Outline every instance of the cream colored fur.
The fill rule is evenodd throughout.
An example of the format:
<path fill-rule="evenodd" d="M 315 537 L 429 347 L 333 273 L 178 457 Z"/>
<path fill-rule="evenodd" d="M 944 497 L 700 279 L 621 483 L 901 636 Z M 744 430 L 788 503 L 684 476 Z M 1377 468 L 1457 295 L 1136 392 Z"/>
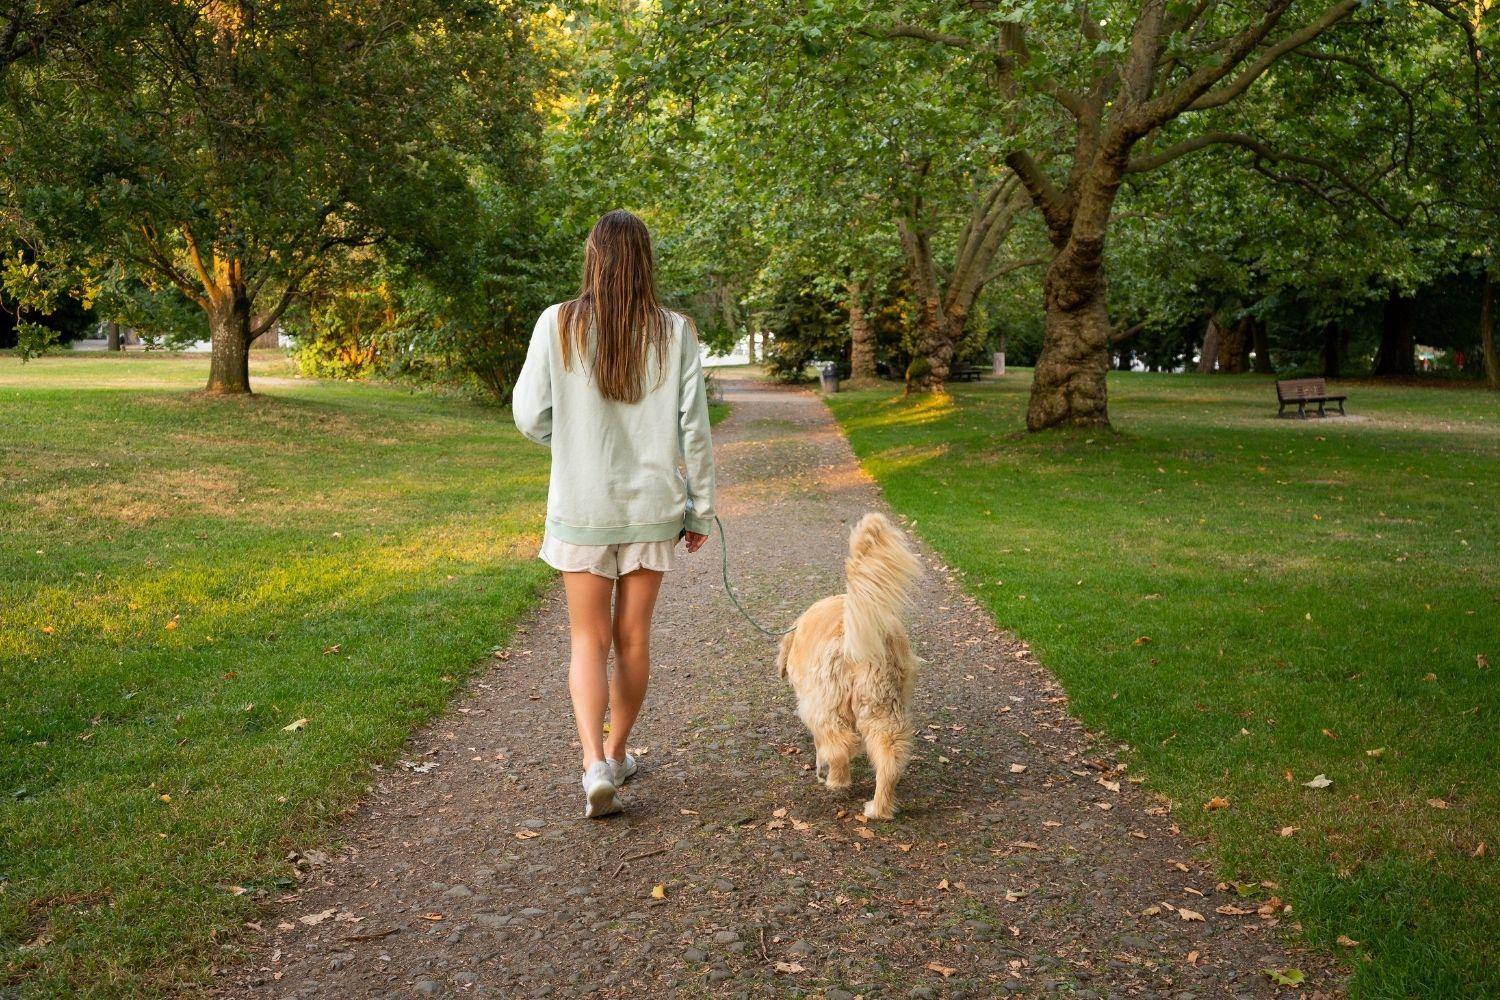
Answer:
<path fill-rule="evenodd" d="M 921 564 L 900 531 L 884 514 L 866 514 L 852 531 L 846 564 L 847 592 L 815 602 L 799 619 L 793 632 L 782 638 L 777 666 L 797 694 L 799 715 L 812 735 L 817 751 L 817 776 L 831 791 L 845 790 L 850 786 L 850 760 L 864 748 L 876 773 L 876 792 L 863 808 L 869 818 L 889 819 L 895 811 L 895 789 L 910 759 L 913 736 L 911 701 L 918 660 L 910 646 L 903 620 L 910 609 L 911 587 L 922 572 Z"/>

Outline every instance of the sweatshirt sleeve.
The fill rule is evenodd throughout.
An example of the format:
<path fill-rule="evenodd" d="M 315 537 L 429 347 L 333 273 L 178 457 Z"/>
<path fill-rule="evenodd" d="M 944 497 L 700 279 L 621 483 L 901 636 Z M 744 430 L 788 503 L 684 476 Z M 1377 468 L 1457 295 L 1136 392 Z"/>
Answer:
<path fill-rule="evenodd" d="M 514 423 L 524 436 L 538 444 L 550 444 L 552 429 L 552 388 L 550 366 L 550 340 L 552 328 L 548 313 L 544 313 L 537 321 L 528 349 L 526 358 L 512 393 L 512 407 Z"/>
<path fill-rule="evenodd" d="M 682 331 L 682 350 L 679 431 L 680 448 L 686 472 L 688 503 L 684 526 L 687 530 L 706 535 L 710 533 L 714 518 L 715 472 L 705 380 L 702 369 L 699 342 L 691 322 L 684 317 Z"/>

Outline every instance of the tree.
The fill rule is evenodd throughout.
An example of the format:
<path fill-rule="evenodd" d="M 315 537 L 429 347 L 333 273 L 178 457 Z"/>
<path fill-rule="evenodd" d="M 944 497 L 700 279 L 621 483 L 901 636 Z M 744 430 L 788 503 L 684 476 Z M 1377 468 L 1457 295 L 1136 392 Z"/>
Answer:
<path fill-rule="evenodd" d="M 475 215 L 470 162 L 508 144 L 510 135 L 531 113 L 523 23 L 513 10 L 450 0 L 408 0 L 371 6 L 295 0 L 273 5 L 231 2 L 158 5 L 153 22 L 138 32 L 121 33 L 91 58 L 55 58 L 13 74 L 17 95 L 0 125 L 5 194 L 53 248 L 73 258 L 126 262 L 130 276 L 185 297 L 202 311 L 212 345 L 208 390 L 221 393 L 249 393 L 248 347 L 298 299 L 366 265 L 373 247 L 393 240 L 421 248 L 443 244 L 453 236 L 453 222 Z"/>
<path fill-rule="evenodd" d="M 1342 0 L 1310 9 L 1294 0 L 1273 0 L 1251 11 L 1207 2 L 1183 3 L 1149 0 L 1139 4 L 1001 3 L 976 5 L 963 12 L 948 11 L 932 25 L 929 4 L 888 4 L 868 17 L 866 30 L 891 38 L 947 47 L 970 58 L 983 55 L 987 78 L 1018 107 L 1017 130 L 1003 161 L 1016 172 L 1044 219 L 1053 251 L 1044 284 L 1047 330 L 1027 413 L 1027 428 L 1108 424 L 1106 383 L 1111 338 L 1104 255 L 1115 200 L 1127 175 L 1159 168 L 1185 154 L 1216 144 L 1254 145 L 1253 137 L 1209 130 L 1139 154 L 1136 147 L 1179 119 L 1237 102 L 1279 59 L 1303 46 L 1354 12 L 1359 0 Z"/>

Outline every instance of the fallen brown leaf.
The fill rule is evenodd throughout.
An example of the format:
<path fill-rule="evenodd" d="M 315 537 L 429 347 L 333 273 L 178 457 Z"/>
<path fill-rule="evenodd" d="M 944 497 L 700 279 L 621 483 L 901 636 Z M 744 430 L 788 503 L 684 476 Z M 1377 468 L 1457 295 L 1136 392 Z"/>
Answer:
<path fill-rule="evenodd" d="M 924 968 L 938 973 L 945 979 L 955 974 L 957 970 L 954 968 L 944 966 L 934 961 L 927 964 Z"/>
<path fill-rule="evenodd" d="M 1180 918 L 1185 921 L 1203 921 L 1205 919 L 1201 913 L 1190 909 L 1180 907 L 1176 910 Z"/>
<path fill-rule="evenodd" d="M 1214 811 L 1228 808 L 1230 804 L 1227 798 L 1220 796 L 1214 796 L 1204 803 L 1203 808 L 1206 811 Z"/>

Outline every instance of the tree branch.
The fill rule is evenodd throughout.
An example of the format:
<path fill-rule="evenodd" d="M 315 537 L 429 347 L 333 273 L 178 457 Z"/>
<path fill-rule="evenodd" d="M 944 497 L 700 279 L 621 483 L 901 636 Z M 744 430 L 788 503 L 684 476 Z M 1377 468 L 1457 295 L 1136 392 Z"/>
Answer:
<path fill-rule="evenodd" d="M 1280 151 L 1249 135 L 1226 132 L 1208 132 L 1177 143 L 1152 154 L 1132 159 L 1127 166 L 1126 173 L 1139 173 L 1154 169 L 1181 156 L 1214 145 L 1229 145 L 1248 149 L 1256 155 L 1257 160 L 1273 163 L 1294 163 L 1312 167 L 1334 179 L 1342 187 L 1365 201 L 1383 217 L 1399 225 L 1405 225 L 1404 221 L 1390 211 L 1377 197 L 1331 162 L 1308 156 Z M 1287 182 L 1288 178 L 1267 174 L 1278 180 Z"/>
<path fill-rule="evenodd" d="M 877 38 L 911 38 L 976 52 L 982 51 L 987 47 L 974 40 L 960 35 L 928 29 L 917 25 L 898 22 L 885 25 L 877 25 L 867 24 L 859 26 L 858 32 Z"/>
<path fill-rule="evenodd" d="M 158 245 L 150 228 L 143 224 L 137 227 L 144 240 L 146 258 L 145 262 L 178 288 L 185 296 L 205 310 L 209 309 L 209 300 L 200 292 L 195 290 L 190 280 L 174 266 Z"/>
<path fill-rule="evenodd" d="M 1202 93 L 1187 105 L 1186 111 L 1199 111 L 1224 105 L 1241 94 L 1280 57 L 1299 48 L 1353 12 L 1359 5 L 1359 0 L 1341 0 L 1328 8 L 1316 19 L 1269 48 L 1241 74 L 1228 84 L 1216 90 Z"/>
<path fill-rule="evenodd" d="M 1012 261 L 993 270 L 985 276 L 981 285 L 986 285 L 1000 277 L 1015 271 L 1048 263 L 1051 258 L 1047 256 L 1035 256 L 1015 261 Z"/>

